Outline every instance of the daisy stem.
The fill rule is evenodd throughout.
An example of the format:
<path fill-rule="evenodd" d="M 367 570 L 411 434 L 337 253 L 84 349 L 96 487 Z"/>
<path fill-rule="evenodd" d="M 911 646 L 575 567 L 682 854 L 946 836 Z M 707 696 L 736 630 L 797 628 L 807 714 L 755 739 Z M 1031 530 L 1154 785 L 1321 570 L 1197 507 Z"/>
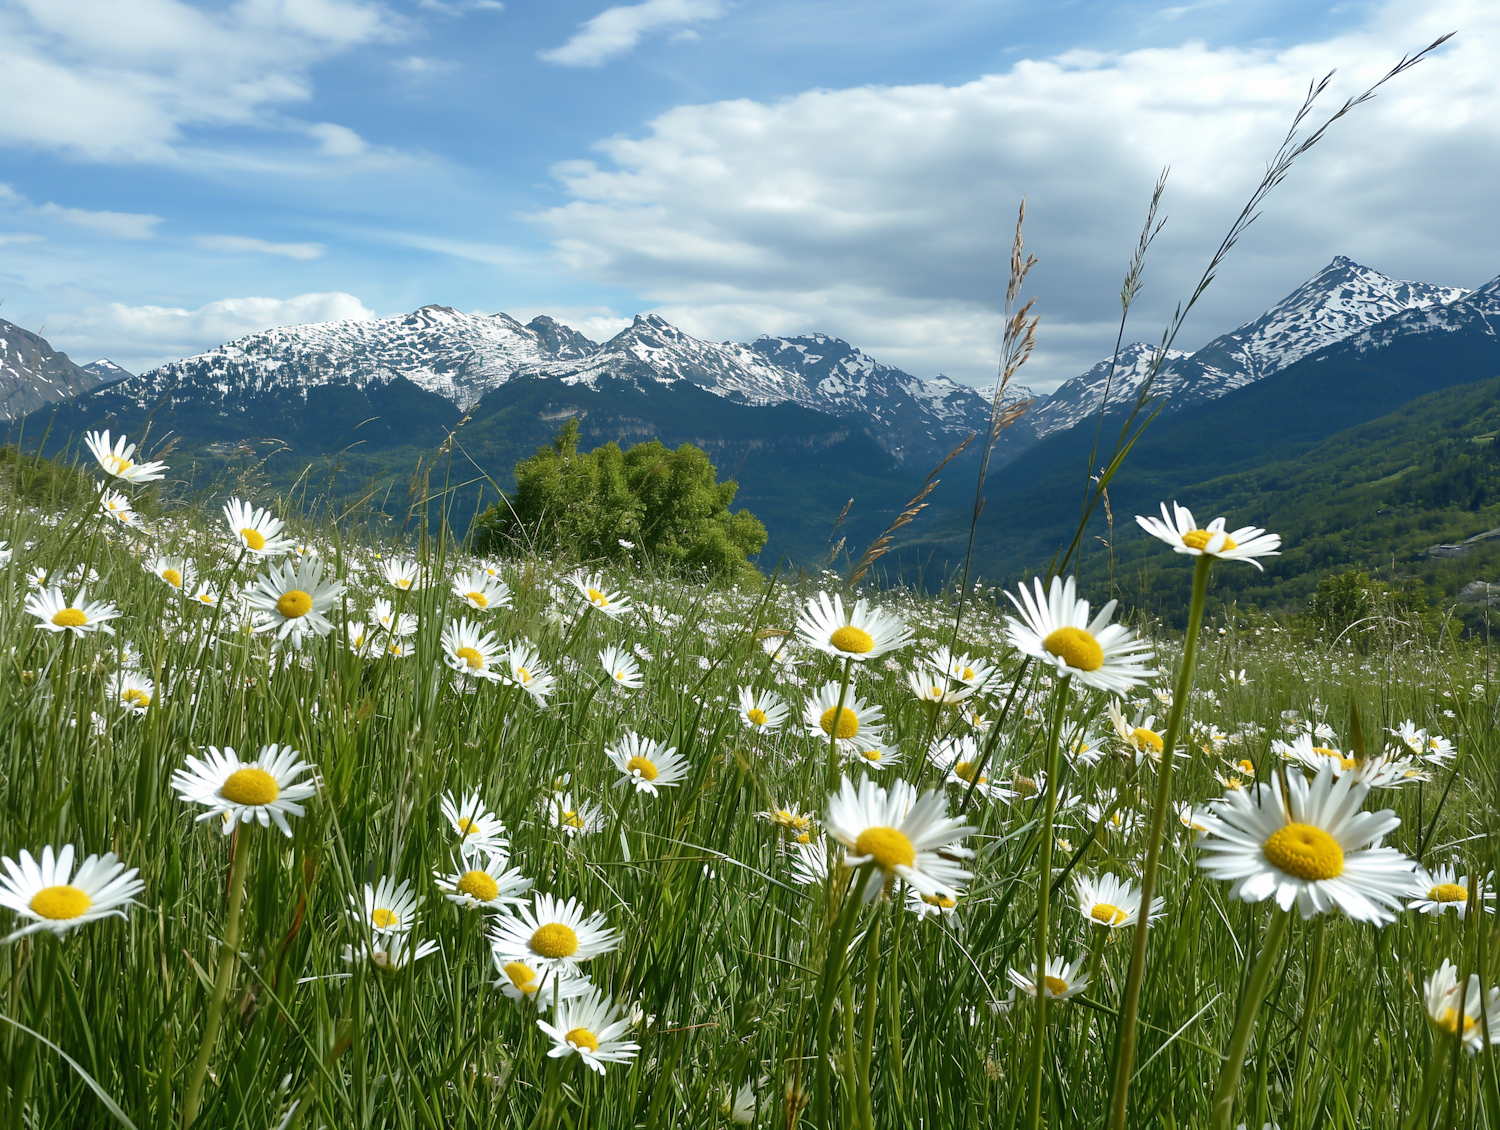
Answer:
<path fill-rule="evenodd" d="M 62 943 L 60 937 L 49 935 L 35 937 L 31 961 L 33 965 L 30 1023 L 37 1032 L 43 1030 L 46 1015 L 49 1010 Z M 12 1076 L 8 1125 L 12 1130 L 23 1130 L 26 1123 L 24 1112 L 37 1061 L 35 1040 L 27 1040 L 18 1044 L 18 1054 L 10 1065 Z"/>
<path fill-rule="evenodd" d="M 556 1120 L 556 1110 L 563 1077 L 562 1064 L 574 1058 L 570 1055 L 567 1060 L 549 1059 L 548 1066 L 548 1078 L 542 1100 L 531 1126 L 531 1130 L 549 1130 Z"/>
<path fill-rule="evenodd" d="M 875 1032 L 875 1023 L 878 1001 L 879 961 L 879 948 L 881 928 L 888 899 L 881 898 L 866 938 L 866 983 L 861 1018 L 862 1022 L 861 1045 L 857 1066 L 856 1108 L 861 1130 L 875 1130 L 871 1097 L 871 1069 Z"/>
<path fill-rule="evenodd" d="M 241 913 L 251 837 L 243 823 L 236 831 L 228 894 L 228 910 L 213 989 L 205 1019 L 201 1045 L 190 1071 L 183 1109 L 183 1127 L 190 1127 L 195 1120 L 200 1108 L 205 1077 L 216 1040 L 236 960 L 241 930 Z"/>
<path fill-rule="evenodd" d="M 838 700 L 829 734 L 827 789 L 831 794 L 835 789 L 838 777 L 837 740 L 851 674 L 852 660 L 846 657 L 841 677 Z"/>
<path fill-rule="evenodd" d="M 1302 1115 L 1306 1086 L 1305 1074 L 1312 1022 L 1316 1010 L 1324 963 L 1324 939 L 1326 915 L 1319 915 L 1313 925 L 1309 975 L 1307 980 L 1294 1074 L 1293 1109 L 1292 1125 L 1298 1127 L 1304 1124 Z"/>
<path fill-rule="evenodd" d="M 815 1099 L 818 1126 L 821 1130 L 830 1127 L 829 1114 L 831 1103 L 831 1040 L 833 1008 L 843 974 L 848 940 L 864 898 L 864 892 L 874 870 L 874 864 L 862 868 L 844 892 L 844 901 L 829 938 L 825 959 L 819 1006 L 815 1052 L 817 1067 Z"/>
<path fill-rule="evenodd" d="M 1086 974 L 1086 982 L 1094 999 L 1100 1000 L 1104 999 L 1096 988 L 1105 948 L 1109 941 L 1112 931 L 1110 927 L 1101 922 L 1094 921 L 1091 927 L 1091 942 Z M 1093 1022 L 1091 1017 L 1086 1019 L 1075 1046 L 1070 1076 L 1075 1079 L 1080 1077 L 1085 1052 L 1088 1045 L 1088 1031 Z"/>
<path fill-rule="evenodd" d="M 1449 1055 L 1456 1040 L 1450 1040 L 1445 1034 L 1435 1033 L 1435 1045 L 1428 1059 L 1421 1093 L 1417 1103 L 1404 1125 L 1407 1130 L 1414 1130 L 1427 1124 L 1426 1113 L 1444 1076 Z"/>
<path fill-rule="evenodd" d="M 1226 1130 L 1232 1123 L 1234 1104 L 1245 1057 L 1259 1011 L 1266 995 L 1273 970 L 1279 958 L 1289 922 L 1289 912 L 1277 906 L 1273 910 L 1249 983 L 1240 1001 L 1234 1027 L 1215 1090 L 1211 1115 L 1211 1127 L 1215 1130 Z"/>
<path fill-rule="evenodd" d="M 1164 736 L 1157 790 L 1152 810 L 1140 889 L 1143 924 L 1135 930 L 1131 959 L 1121 1003 L 1110 1117 L 1107 1123 L 1109 1130 L 1125 1130 L 1129 1087 L 1134 1067 L 1136 1022 L 1144 971 L 1149 930 L 1141 927 L 1150 914 L 1166 816 L 1171 807 L 1171 782 L 1178 734 L 1191 689 L 1209 574 L 1213 558 L 1206 554 L 1196 557 L 1190 608 L 1186 628 L 1181 666 Z"/>
<path fill-rule="evenodd" d="M 1043 1050 L 1046 1030 L 1047 992 L 1044 980 L 1048 956 L 1049 908 L 1052 883 L 1052 862 L 1053 834 L 1058 788 L 1058 756 L 1062 724 L 1070 690 L 1071 675 L 1064 675 L 1054 691 L 1053 716 L 1049 727 L 1046 757 L 1046 792 L 1038 855 L 1039 884 L 1036 917 L 1036 946 L 1034 958 L 1035 1013 L 1033 1042 L 1030 1067 L 1031 1091 L 1029 1126 L 1034 1130 L 1040 1128 L 1043 1099 Z"/>

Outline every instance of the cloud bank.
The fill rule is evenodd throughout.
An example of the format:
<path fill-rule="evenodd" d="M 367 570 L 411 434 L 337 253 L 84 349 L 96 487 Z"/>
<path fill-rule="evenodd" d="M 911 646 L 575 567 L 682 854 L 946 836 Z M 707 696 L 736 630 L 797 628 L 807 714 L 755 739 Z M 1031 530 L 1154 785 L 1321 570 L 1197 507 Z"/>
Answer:
<path fill-rule="evenodd" d="M 593 67 L 633 50 L 648 33 L 717 18 L 725 14 L 726 6 L 721 0 L 647 0 L 641 4 L 612 7 L 586 21 L 563 46 L 537 53 L 542 60 L 566 66 Z"/>

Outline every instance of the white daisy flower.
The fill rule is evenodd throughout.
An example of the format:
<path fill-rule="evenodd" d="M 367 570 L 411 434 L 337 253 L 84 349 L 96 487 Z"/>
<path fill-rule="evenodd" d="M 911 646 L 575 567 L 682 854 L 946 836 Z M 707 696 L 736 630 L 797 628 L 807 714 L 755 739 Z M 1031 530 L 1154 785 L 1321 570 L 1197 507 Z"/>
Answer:
<path fill-rule="evenodd" d="M 553 691 L 555 679 L 546 666 L 540 662 L 538 649 L 526 640 L 511 643 L 500 657 L 499 678 L 509 684 L 521 687 L 540 707 L 545 707 L 547 698 Z"/>
<path fill-rule="evenodd" d="M 661 743 L 640 736 L 628 729 L 616 744 L 605 748 L 605 753 L 622 775 L 621 785 L 629 783 L 638 791 L 658 795 L 658 789 L 679 785 L 690 769 L 686 760 L 678 755 L 675 747 L 664 747 Z"/>
<path fill-rule="evenodd" d="M 242 597 L 246 604 L 261 614 L 262 620 L 255 628 L 255 632 L 274 632 L 279 641 L 289 641 L 294 648 L 300 648 L 305 636 L 321 637 L 330 633 L 333 626 L 326 615 L 338 601 L 345 587 L 335 579 L 324 580 L 322 561 L 312 556 L 294 566 L 290 561 L 271 566 L 268 572 L 259 576 Z"/>
<path fill-rule="evenodd" d="M 1450 740 L 1440 735 L 1428 733 L 1426 737 L 1425 750 L 1419 755 L 1427 762 L 1438 765 L 1444 765 L 1451 760 L 1455 753 L 1455 747 Z"/>
<path fill-rule="evenodd" d="M 193 580 L 193 570 L 191 564 L 182 558 L 174 556 L 159 556 L 154 557 L 145 564 L 146 571 L 151 573 L 175 590 L 186 593 Z"/>
<path fill-rule="evenodd" d="M 974 688 L 920 659 L 915 667 L 906 674 L 907 684 L 914 697 L 921 701 L 937 705 L 946 705 L 960 702 L 974 694 Z"/>
<path fill-rule="evenodd" d="M 1424 1001 L 1429 1021 L 1435 1029 L 1459 1038 L 1466 1052 L 1473 1054 L 1483 1049 L 1485 1029 L 1489 1030 L 1491 1043 L 1500 1043 L 1500 988 L 1493 988 L 1483 994 L 1478 974 L 1471 974 L 1464 989 L 1457 984 L 1458 969 L 1446 958 L 1437 971 L 1424 982 Z"/>
<path fill-rule="evenodd" d="M 374 601 L 369 617 L 370 623 L 397 638 L 405 638 L 415 634 L 418 626 L 418 617 L 413 613 L 402 613 L 398 616 L 393 610 L 391 601 L 384 598 L 378 598 Z"/>
<path fill-rule="evenodd" d="M 780 729 L 789 715 L 790 709 L 774 691 L 767 690 L 758 692 L 749 687 L 741 686 L 739 690 L 739 715 L 746 728 L 757 733 Z"/>
<path fill-rule="evenodd" d="M 1022 584 L 1018 594 L 1006 593 L 1020 614 L 1020 619 L 1006 617 L 1008 638 L 1023 653 L 1050 664 L 1060 676 L 1074 676 L 1087 686 L 1121 696 L 1158 673 L 1144 665 L 1151 660 L 1150 643 L 1137 638 L 1133 631 L 1109 622 L 1117 603 L 1111 599 L 1091 621 L 1088 601 L 1077 599 L 1074 577 L 1055 577 L 1045 595 L 1040 578 L 1034 581 L 1034 592 Z"/>
<path fill-rule="evenodd" d="M 418 591 L 424 587 L 424 581 L 418 562 L 408 559 L 394 558 L 384 564 L 383 574 L 388 583 L 398 590 L 408 592 Z"/>
<path fill-rule="evenodd" d="M 587 993 L 592 986 L 588 977 L 574 970 L 556 971 L 545 966 L 537 968 L 520 959 L 503 957 L 492 950 L 492 959 L 499 977 L 492 983 L 509 999 L 516 1002 L 533 1004 L 539 1009 L 551 1008 L 555 1002 L 574 999 Z"/>
<path fill-rule="evenodd" d="M 133 714 L 144 714 L 155 697 L 155 689 L 153 681 L 140 672 L 129 668 L 122 668 L 114 673 L 109 679 L 107 692 L 111 701 L 127 712 Z"/>
<path fill-rule="evenodd" d="M 605 820 L 603 809 L 587 801 L 575 802 L 571 792 L 560 792 L 552 795 L 546 803 L 550 822 L 553 827 L 557 828 L 568 838 L 595 833 L 603 829 Z"/>
<path fill-rule="evenodd" d="M 599 660 L 607 675 L 615 684 L 629 690 L 640 689 L 643 685 L 643 680 L 638 662 L 632 653 L 609 645 L 599 653 Z"/>
<path fill-rule="evenodd" d="M 571 898 L 565 901 L 544 893 L 537 893 L 530 905 L 524 903 L 517 907 L 515 916 L 505 916 L 495 921 L 490 939 L 494 953 L 505 960 L 519 960 L 539 970 L 554 970 L 566 973 L 576 972 L 579 964 L 615 950 L 619 943 L 619 934 L 607 926 L 603 913 L 587 915 L 581 903 Z"/>
<path fill-rule="evenodd" d="M 162 479 L 167 465 L 163 462 L 134 462 L 136 444 L 127 444 L 126 436 L 122 434 L 112 446 L 110 432 L 106 430 L 102 432 L 94 431 L 86 433 L 85 442 L 102 469 L 114 477 L 133 484 L 143 483 Z"/>
<path fill-rule="evenodd" d="M 615 619 L 630 611 L 631 601 L 620 593 L 607 591 L 599 574 L 585 574 L 580 570 L 569 575 L 567 579 L 577 590 L 584 601 L 592 607 Z"/>
<path fill-rule="evenodd" d="M 862 662 L 878 658 L 911 643 L 911 632 L 900 618 L 869 606 L 867 600 L 859 599 L 847 616 L 841 595 L 820 593 L 808 600 L 796 623 L 797 633 L 806 645 L 834 657 Z"/>
<path fill-rule="evenodd" d="M 88 601 L 84 589 L 79 589 L 72 604 L 67 601 L 60 587 L 53 586 L 27 596 L 24 603 L 25 611 L 38 618 L 42 629 L 54 633 L 67 631 L 79 635 L 102 631 L 107 634 L 115 634 L 107 622 L 123 615 L 111 601 Z"/>
<path fill-rule="evenodd" d="M 829 874 L 830 856 L 826 840 L 819 838 L 806 842 L 799 838 L 785 846 L 791 869 L 790 879 L 799 885 L 820 887 L 825 885 Z M 833 866 L 843 866 L 843 849 L 837 849 L 832 860 Z"/>
<path fill-rule="evenodd" d="M 595 987 L 583 995 L 559 1002 L 551 1023 L 539 1019 L 536 1024 L 554 1041 L 547 1057 L 561 1058 L 577 1054 L 589 1068 L 603 1075 L 606 1063 L 629 1063 L 639 1051 L 639 1045 L 622 1037 L 627 1034 L 630 1024 L 617 1007 Z"/>
<path fill-rule="evenodd" d="M 936 740 L 929 752 L 929 758 L 936 767 L 944 773 L 946 783 L 958 786 L 965 790 L 972 786 L 977 794 L 986 798 L 1008 802 L 1016 794 L 1009 788 L 979 771 L 984 752 L 972 735 L 963 735 Z"/>
<path fill-rule="evenodd" d="M 791 806 L 762 811 L 755 814 L 757 818 L 765 820 L 785 829 L 788 834 L 798 842 L 805 843 L 810 842 L 811 834 L 816 828 L 816 819 L 810 815 L 801 812 L 799 804 L 792 804 Z"/>
<path fill-rule="evenodd" d="M 522 894 L 532 886 L 532 880 L 525 877 L 518 868 L 508 868 L 508 861 L 504 855 L 493 855 L 488 857 L 482 867 L 474 866 L 449 873 L 434 871 L 434 878 L 447 899 L 466 909 L 478 909 L 488 911 L 504 911 L 523 902 Z"/>
<path fill-rule="evenodd" d="M 1132 882 L 1122 880 L 1109 873 L 1103 873 L 1096 879 L 1080 874 L 1073 879 L 1079 911 L 1089 923 L 1113 929 L 1137 925 L 1142 897 Z M 1164 898 L 1157 896 L 1153 898 L 1149 920 L 1155 922 L 1164 912 Z"/>
<path fill-rule="evenodd" d="M 1271 743 L 1272 751 L 1285 760 L 1299 764 L 1308 771 L 1315 774 L 1326 766 L 1330 768 L 1335 776 L 1340 776 L 1359 767 L 1357 759 L 1351 756 L 1347 757 L 1340 751 L 1330 746 L 1315 745 L 1313 733 L 1302 729 L 1290 743 L 1274 738 Z"/>
<path fill-rule="evenodd" d="M 291 541 L 281 536 L 284 529 L 284 521 L 274 517 L 265 508 L 254 508 L 248 503 L 236 498 L 228 501 L 223 510 L 230 533 L 244 549 L 259 556 L 273 556 L 285 553 L 292 547 Z"/>
<path fill-rule="evenodd" d="M 1268 534 L 1261 528 L 1248 526 L 1225 532 L 1226 520 L 1222 517 L 1216 518 L 1205 528 L 1198 527 L 1190 511 L 1174 502 L 1171 514 L 1165 502 L 1161 504 L 1161 518 L 1137 516 L 1136 521 L 1148 533 L 1171 546 L 1177 553 L 1195 556 L 1210 556 L 1222 559 L 1247 561 L 1259 569 L 1264 569 L 1256 558 L 1279 555 L 1281 540 L 1278 534 Z"/>
<path fill-rule="evenodd" d="M 363 657 L 368 656 L 376 648 L 375 630 L 372 626 L 364 622 L 351 620 L 346 625 L 346 633 L 350 650 L 358 656 Z"/>
<path fill-rule="evenodd" d="M 1155 728 L 1156 721 L 1155 716 L 1138 714 L 1133 720 L 1127 720 L 1115 700 L 1111 698 L 1106 712 L 1117 736 L 1138 766 L 1149 756 L 1154 762 L 1160 763 L 1164 748 L 1164 738 Z M 1177 756 L 1182 756 L 1180 749 Z"/>
<path fill-rule="evenodd" d="M 1424 868 L 1418 867 L 1413 877 L 1412 888 L 1417 895 L 1406 907 L 1423 913 L 1440 915 L 1452 909 L 1460 920 L 1466 917 L 1470 891 L 1470 876 L 1458 874 L 1455 866 L 1450 863 L 1440 866 L 1431 874 Z M 1487 878 L 1480 886 L 1477 895 L 1478 905 L 1493 914 L 1494 893 Z"/>
<path fill-rule="evenodd" d="M 401 933 L 377 933 L 368 938 L 360 938 L 358 950 L 349 945 L 344 946 L 342 956 L 346 964 L 355 964 L 369 960 L 381 973 L 394 973 L 438 951 L 440 947 L 437 941 L 428 938 L 416 944 L 408 935 Z"/>
<path fill-rule="evenodd" d="M 1273 896 L 1284 911 L 1296 903 L 1304 919 L 1339 908 L 1352 919 L 1380 924 L 1390 921 L 1411 891 L 1413 862 L 1394 849 L 1377 846 L 1381 838 L 1401 823 L 1389 809 L 1376 813 L 1358 811 L 1370 788 L 1347 777 L 1336 778 L 1326 765 L 1311 782 L 1299 774 L 1288 774 L 1286 796 L 1276 774 L 1269 783 L 1229 792 L 1198 817 L 1207 829 L 1199 836 L 1199 865 L 1215 878 L 1232 881 L 1231 896 L 1252 903 Z"/>
<path fill-rule="evenodd" d="M 914 788 L 899 780 L 887 791 L 866 778 L 857 788 L 846 778 L 841 780 L 839 792 L 830 799 L 825 825 L 830 836 L 847 849 L 847 863 L 855 868 L 872 863 L 885 874 L 887 883 L 898 877 L 923 894 L 943 894 L 956 898 L 971 875 L 954 860 L 969 858 L 974 854 L 956 842 L 978 830 L 946 815 L 947 802 L 940 791 L 932 790 L 917 798 Z M 873 897 L 875 884 L 866 887 L 866 898 Z"/>
<path fill-rule="evenodd" d="M 73 928 L 110 916 L 125 918 L 124 907 L 134 904 L 144 885 L 135 868 L 127 870 L 113 853 L 86 856 L 75 875 L 72 868 L 76 850 L 71 844 L 63 846 L 55 855 L 52 846 L 43 847 L 40 862 L 23 848 L 18 862 L 6 857 L 1 860 L 6 874 L 0 876 L 0 904 L 31 923 L 12 932 L 1 944 L 8 944 L 24 936 L 45 930 L 60 937 Z"/>
<path fill-rule="evenodd" d="M 917 915 L 919 919 L 929 917 L 944 919 L 956 916 L 957 899 L 944 894 L 923 894 L 912 887 L 907 887 L 905 903 L 907 910 Z"/>
<path fill-rule="evenodd" d="M 408 933 L 417 922 L 418 896 L 404 879 L 398 884 L 388 877 L 382 877 L 376 885 L 364 884 L 362 901 L 358 896 L 351 895 L 351 903 L 362 928 L 379 935 Z"/>
<path fill-rule="evenodd" d="M 122 525 L 133 528 L 139 528 L 143 522 L 141 516 L 133 510 L 130 500 L 121 492 L 110 490 L 104 490 L 101 495 L 99 504 L 102 512 Z"/>
<path fill-rule="evenodd" d="M 460 600 L 472 608 L 481 611 L 492 611 L 507 607 L 512 603 L 511 591 L 506 583 L 491 576 L 483 570 L 474 570 L 469 573 L 455 578 L 452 583 L 452 592 Z"/>
<path fill-rule="evenodd" d="M 510 844 L 504 823 L 485 806 L 476 789 L 461 800 L 456 800 L 452 792 L 445 792 L 440 799 L 440 811 L 456 837 L 461 853 L 480 852 L 490 857 L 505 856 L 509 850 Z"/>
<path fill-rule="evenodd" d="M 971 658 L 967 653 L 955 654 L 945 645 L 936 649 L 927 660 L 930 665 L 957 681 L 977 692 L 985 690 L 991 681 L 998 677 L 999 671 L 990 661 L 980 658 Z"/>
<path fill-rule="evenodd" d="M 191 598 L 195 602 L 204 606 L 213 607 L 218 604 L 220 597 L 216 589 L 208 582 L 203 582 L 198 585 Z"/>
<path fill-rule="evenodd" d="M 466 676 L 494 681 L 501 678 L 502 651 L 494 633 L 484 631 L 479 625 L 460 619 L 444 626 L 441 640 L 445 662 L 453 669 Z"/>
<path fill-rule="evenodd" d="M 292 748 L 273 744 L 264 747 L 254 762 L 242 763 L 232 748 L 207 747 L 204 759 L 188 755 L 185 768 L 174 772 L 171 785 L 186 803 L 204 805 L 208 810 L 197 817 L 198 822 L 220 815 L 222 832 L 227 836 L 237 824 L 255 821 L 266 828 L 273 819 L 286 836 L 292 835 L 287 816 L 301 817 L 305 810 L 299 802 L 315 794 L 315 780 L 296 780 L 312 769 Z"/>
<path fill-rule="evenodd" d="M 839 705 L 841 689 L 839 682 L 830 682 L 823 685 L 809 700 L 804 708 L 803 719 L 807 734 L 824 742 L 833 740 L 837 749 L 847 755 L 875 753 L 881 756 L 866 759 L 894 765 L 893 751 L 886 746 L 883 731 L 883 709 L 880 705 L 866 702 L 858 696 L 852 685 L 843 689 L 843 706 Z"/>
<path fill-rule="evenodd" d="M 1059 957 L 1048 958 L 1041 980 L 1042 990 L 1048 1000 L 1065 1000 L 1082 993 L 1087 989 L 1089 982 L 1087 975 L 1083 972 L 1085 960 L 1081 957 L 1070 963 Z M 1007 971 L 1010 979 L 1016 986 L 1034 998 L 1038 990 L 1035 965 L 1028 966 L 1029 974 L 1023 974 L 1013 968 Z"/>

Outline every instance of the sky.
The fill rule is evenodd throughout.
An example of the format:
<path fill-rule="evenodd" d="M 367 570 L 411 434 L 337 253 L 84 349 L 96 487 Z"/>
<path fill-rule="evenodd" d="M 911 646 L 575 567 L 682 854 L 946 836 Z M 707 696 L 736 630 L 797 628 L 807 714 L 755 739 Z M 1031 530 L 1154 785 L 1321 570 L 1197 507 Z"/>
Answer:
<path fill-rule="evenodd" d="M 1023 197 L 1039 346 L 1019 380 L 1045 391 L 1109 354 L 1118 324 L 1120 283 L 1158 173 L 1170 166 L 1163 231 L 1150 255 L 1126 340 L 1156 340 L 1259 178 L 1312 79 L 1336 72 L 1313 121 L 1446 31 L 1457 38 L 1336 125 L 1275 193 L 1186 325 L 1177 346 L 1192 348 L 1256 316 L 1340 253 L 1392 276 L 1474 288 L 1499 274 L 1500 7 L 1489 0 L 1201 0 L 1178 4 L 1132 0 L 654 0 L 612 7 L 592 0 L 0 0 L 0 316 L 41 334 L 81 363 L 105 356 L 135 372 L 277 324 L 397 315 L 432 302 L 475 313 L 549 314 L 602 341 L 650 311 L 712 341 L 825 331 L 920 376 L 991 381 L 1001 338 L 1008 245 Z"/>

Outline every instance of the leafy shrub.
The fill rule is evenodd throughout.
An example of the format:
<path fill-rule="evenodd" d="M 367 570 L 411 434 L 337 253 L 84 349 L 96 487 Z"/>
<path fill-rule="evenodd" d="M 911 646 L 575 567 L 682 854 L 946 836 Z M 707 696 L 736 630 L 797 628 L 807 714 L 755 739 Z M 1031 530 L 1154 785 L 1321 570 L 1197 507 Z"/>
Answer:
<path fill-rule="evenodd" d="M 1372 578 L 1365 571 L 1350 570 L 1321 579 L 1310 599 L 1306 618 L 1307 626 L 1330 642 L 1342 637 L 1362 645 L 1379 632 L 1407 638 L 1435 630 L 1440 626 L 1441 618 L 1428 604 L 1422 580 L 1414 578 L 1394 587 Z"/>
<path fill-rule="evenodd" d="M 673 451 L 655 439 L 623 450 L 613 441 L 582 455 L 578 452 L 579 420 L 571 418 L 548 447 L 515 465 L 516 493 L 480 514 L 471 533 L 472 547 L 478 554 L 526 548 L 571 555 L 581 560 L 620 559 L 630 556 L 633 547 L 672 567 L 750 582 L 760 575 L 746 557 L 759 552 L 768 538 L 764 525 L 748 511 L 731 512 L 728 508 L 738 489 L 733 479 L 718 483 L 716 469 L 704 451 L 686 442 Z"/>

